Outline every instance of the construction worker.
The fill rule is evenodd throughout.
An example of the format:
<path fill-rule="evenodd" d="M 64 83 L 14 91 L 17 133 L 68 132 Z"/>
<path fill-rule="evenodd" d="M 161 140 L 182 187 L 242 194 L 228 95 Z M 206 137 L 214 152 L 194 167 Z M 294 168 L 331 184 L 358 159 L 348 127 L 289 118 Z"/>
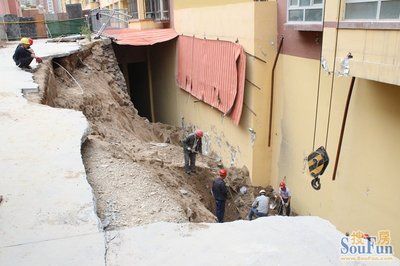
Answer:
<path fill-rule="evenodd" d="M 201 130 L 196 130 L 195 132 L 188 135 L 183 141 L 184 154 L 185 166 L 185 172 L 190 175 L 190 174 L 195 172 L 195 167 L 196 157 L 197 153 L 202 153 L 202 143 L 203 131 Z"/>
<path fill-rule="evenodd" d="M 219 175 L 213 182 L 211 191 L 216 203 L 216 214 L 218 223 L 223 223 L 224 218 L 225 206 L 228 191 L 224 180 L 227 176 L 227 170 L 225 169 L 220 169 L 219 171 Z"/>
<path fill-rule="evenodd" d="M 290 216 L 290 212 L 291 210 L 290 208 L 291 194 L 288 187 L 286 187 L 285 181 L 281 181 L 283 182 L 280 182 L 279 195 L 282 201 L 283 205 L 279 214 L 281 215 L 285 215 Z"/>
<path fill-rule="evenodd" d="M 36 56 L 33 50 L 30 48 L 33 43 L 33 40 L 25 37 L 21 39 L 20 43 L 17 47 L 13 56 L 13 60 L 14 60 L 17 66 L 23 69 L 31 69 L 30 64 L 35 58 L 37 63 L 41 63 L 42 59 L 41 58 Z"/>
<path fill-rule="evenodd" d="M 253 218 L 253 216 L 257 217 L 264 217 L 268 215 L 269 205 L 269 201 L 270 201 L 269 197 L 266 196 L 266 191 L 263 189 L 259 191 L 259 195 L 254 201 L 251 208 L 247 218 L 251 221 Z"/>

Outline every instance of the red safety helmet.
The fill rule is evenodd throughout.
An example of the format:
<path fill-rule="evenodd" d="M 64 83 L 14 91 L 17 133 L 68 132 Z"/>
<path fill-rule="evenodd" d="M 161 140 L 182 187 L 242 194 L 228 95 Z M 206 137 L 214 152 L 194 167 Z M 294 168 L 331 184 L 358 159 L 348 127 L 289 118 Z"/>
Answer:
<path fill-rule="evenodd" d="M 196 134 L 197 137 L 202 138 L 203 136 L 203 131 L 201 130 L 196 130 L 195 134 Z"/>
<path fill-rule="evenodd" d="M 286 186 L 285 182 L 283 181 L 280 182 L 280 187 L 283 188 L 287 187 Z"/>
<path fill-rule="evenodd" d="M 227 170 L 225 169 L 220 169 L 219 171 L 219 175 L 222 177 L 226 177 L 227 175 Z"/>

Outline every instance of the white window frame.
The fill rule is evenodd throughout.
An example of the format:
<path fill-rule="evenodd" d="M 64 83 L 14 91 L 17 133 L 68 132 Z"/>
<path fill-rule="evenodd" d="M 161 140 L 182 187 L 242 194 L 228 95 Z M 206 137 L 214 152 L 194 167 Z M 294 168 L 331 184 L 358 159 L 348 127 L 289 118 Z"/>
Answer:
<path fill-rule="evenodd" d="M 374 2 L 378 2 L 377 10 L 376 17 L 375 15 L 375 20 L 379 21 L 395 21 L 400 20 L 400 14 L 398 19 L 381 19 L 379 18 L 381 9 L 381 3 L 387 1 L 392 1 L 390 0 L 347 0 L 345 1 L 344 10 L 344 20 L 349 21 L 358 21 L 367 20 L 369 21 L 374 20 L 374 19 L 346 19 L 346 5 L 349 3 L 361 3 Z"/>
<path fill-rule="evenodd" d="M 130 0 L 132 1 L 128 1 L 128 14 L 132 16 L 134 20 L 135 19 L 139 19 L 138 5 L 138 1 L 136 0 Z"/>
<path fill-rule="evenodd" d="M 292 0 L 287 0 L 287 23 L 290 24 L 321 24 L 323 23 L 324 11 L 324 1 L 328 1 L 326 0 L 322 0 L 322 3 L 318 4 L 314 4 L 314 0 L 310 0 L 310 6 L 300 6 L 300 0 L 297 0 L 297 5 L 290 5 L 290 1 Z M 307 9 L 321 9 L 322 11 L 322 16 L 321 21 L 305 21 L 305 10 L 309 10 Z M 291 11 L 292 10 L 303 10 L 303 21 L 290 21 L 289 18 L 289 11 Z"/>
<path fill-rule="evenodd" d="M 168 6 L 164 7 L 164 0 L 145 0 L 145 6 L 146 10 L 145 13 L 145 17 L 149 19 L 151 18 L 155 20 L 159 20 L 161 21 L 165 20 L 169 20 L 169 10 Z M 148 1 L 149 2 L 149 6 L 150 4 L 152 10 L 147 10 L 146 6 L 146 2 Z M 159 10 L 156 10 L 157 8 L 156 4 L 158 4 L 159 8 Z"/>

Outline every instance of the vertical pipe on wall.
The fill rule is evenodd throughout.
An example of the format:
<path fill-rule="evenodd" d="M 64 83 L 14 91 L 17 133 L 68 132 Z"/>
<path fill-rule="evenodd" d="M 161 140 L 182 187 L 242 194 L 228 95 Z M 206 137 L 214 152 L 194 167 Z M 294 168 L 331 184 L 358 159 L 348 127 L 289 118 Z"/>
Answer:
<path fill-rule="evenodd" d="M 275 58 L 272 70 L 271 81 L 271 85 L 270 104 L 270 109 L 269 124 L 268 143 L 268 147 L 271 147 L 272 129 L 273 108 L 274 88 L 275 74 L 275 70 L 279 57 L 281 51 L 284 38 L 284 36 L 281 36 L 281 38 L 278 50 L 276 55 Z"/>
<path fill-rule="evenodd" d="M 333 180 L 337 179 L 336 178 L 337 170 L 340 157 L 341 150 L 344 133 L 345 130 L 348 113 L 348 111 L 353 90 L 355 82 L 355 77 L 352 77 L 352 78 L 348 95 L 345 108 L 344 115 L 343 117 L 341 130 L 339 140 L 336 157 L 333 174 L 332 179 Z"/>
<path fill-rule="evenodd" d="M 150 47 L 147 47 L 146 51 L 147 57 L 147 70 L 148 74 L 149 92 L 150 104 L 151 114 L 151 118 L 153 123 L 156 122 L 155 117 L 154 107 L 153 94 L 152 74 L 151 70 Z"/>

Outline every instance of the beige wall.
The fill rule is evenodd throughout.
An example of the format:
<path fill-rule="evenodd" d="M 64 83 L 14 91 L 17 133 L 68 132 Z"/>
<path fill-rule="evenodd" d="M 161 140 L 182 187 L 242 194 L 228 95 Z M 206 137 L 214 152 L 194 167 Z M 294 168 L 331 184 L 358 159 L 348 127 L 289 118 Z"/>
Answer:
<path fill-rule="evenodd" d="M 331 160 L 330 165 L 321 179 L 322 187 L 320 191 L 313 190 L 310 185 L 311 178 L 308 173 L 304 158 L 312 149 L 319 61 L 283 55 L 278 65 L 278 78 L 277 111 L 275 119 L 275 129 L 273 165 L 274 180 L 273 184 L 277 185 L 278 179 L 287 176 L 287 182 L 293 194 L 293 208 L 302 215 L 317 215 L 329 220 L 345 233 L 355 230 L 361 230 L 373 235 L 379 230 L 390 229 L 395 246 L 400 248 L 400 228 L 398 224 L 400 217 L 397 206 L 400 201 L 400 194 L 396 192 L 400 184 L 397 164 L 400 158 L 400 143 L 397 139 L 400 135 L 400 87 L 362 79 L 357 79 L 353 93 L 336 181 L 332 181 L 332 174 L 344 108 L 351 78 L 337 77 L 333 89 L 332 108 L 327 149 Z M 318 132 L 320 139 L 326 139 L 326 132 Z M 307 80 L 310 82 L 299 82 L 299 80 Z M 322 106 L 327 102 L 320 102 Z"/>
<path fill-rule="evenodd" d="M 398 49 L 400 40 L 398 30 L 337 29 L 331 26 L 343 15 L 343 7 L 339 9 L 339 0 L 331 0 L 326 3 L 325 23 L 330 24 L 323 29 L 322 58 L 327 61 L 328 71 L 322 70 L 319 76 L 320 61 L 282 54 L 279 60 L 276 73 L 276 88 L 272 166 L 272 184 L 276 188 L 280 180 L 285 177 L 293 195 L 293 206 L 295 211 L 302 215 L 316 215 L 329 220 L 343 232 L 360 230 L 375 236 L 378 230 L 390 229 L 394 246 L 400 249 L 400 227 L 398 223 L 400 216 L 397 205 L 400 200 L 400 194 L 395 191 L 400 184 L 399 174 L 396 165 L 400 158 L 400 144 L 398 140 L 400 133 L 400 105 L 399 68 L 400 54 Z M 325 146 L 330 157 L 330 164 L 321 179 L 322 187 L 320 191 L 314 191 L 309 183 L 312 179 L 308 172 L 306 156 L 320 146 Z M 336 180 L 332 178 L 340 132 L 351 76 L 356 76 L 356 81 L 350 106 Z M 340 76 L 341 62 L 350 51 L 354 57 L 350 62 L 350 72 L 349 77 Z M 315 147 L 313 147 L 314 138 L 315 129 Z"/>
<path fill-rule="evenodd" d="M 176 87 L 175 79 L 176 73 L 176 58 L 175 53 L 166 53 L 165 50 L 174 51 L 174 44 L 168 44 L 169 48 L 160 49 L 156 47 L 152 47 L 152 55 L 153 85 L 155 92 L 156 118 L 160 121 L 180 126 L 183 118 L 186 125 L 193 125 L 203 129 L 208 137 L 211 150 L 218 153 L 226 166 L 233 165 L 239 167 L 246 166 L 249 170 L 253 183 L 257 185 L 267 185 L 270 181 L 270 160 L 271 154 L 267 144 L 269 106 L 270 84 L 269 78 L 276 49 L 276 2 L 232 1 L 214 1 L 212 5 L 206 5 L 207 1 L 202 3 L 194 1 L 174 1 L 174 24 L 176 31 L 180 34 L 201 38 L 225 40 L 234 42 L 238 40 L 247 53 L 246 79 L 244 105 L 240 126 L 236 126 L 229 118 L 223 117 L 222 113 L 197 100 L 184 91 Z M 256 133 L 256 140 L 252 146 L 249 128 L 253 129 Z M 174 67 L 165 71 L 166 67 L 171 66 L 171 61 Z M 231 4 L 222 5 L 226 2 Z"/>
<path fill-rule="evenodd" d="M 361 230 L 373 235 L 379 230 L 390 229 L 395 247 L 400 247 L 400 227 L 397 222 L 400 218 L 397 205 L 400 199 L 397 189 L 400 185 L 400 179 L 396 165 L 400 158 L 400 118 L 400 87 L 366 79 L 367 77 L 396 84 L 393 80 L 394 76 L 388 71 L 378 72 L 376 76 L 370 74 L 371 68 L 357 65 L 355 59 L 351 64 L 350 74 L 357 77 L 350 108 L 336 180 L 332 181 L 332 177 L 343 114 L 351 78 L 333 75 L 333 63 L 336 62 L 335 71 L 340 70 L 340 60 L 350 51 L 356 58 L 366 58 L 369 50 L 369 62 L 383 61 L 392 63 L 392 71 L 396 72 L 397 54 L 390 45 L 398 46 L 398 33 L 393 31 L 339 30 L 339 38 L 336 52 L 336 28 L 324 28 L 323 57 L 328 60 L 329 74 L 322 69 L 319 76 L 320 61 L 282 54 L 276 68 L 272 149 L 268 149 L 267 142 L 271 70 L 276 51 L 276 6 L 274 2 L 262 2 L 240 1 L 223 5 L 218 1 L 208 6 L 176 0 L 178 8 L 174 8 L 175 26 L 178 33 L 202 38 L 238 41 L 250 55 L 247 56 L 246 86 L 242 121 L 238 127 L 211 107 L 196 100 L 184 91 L 177 88 L 175 80 L 176 62 L 175 41 L 154 46 L 151 51 L 156 112 L 156 117 L 159 121 L 181 126 L 181 117 L 187 123 L 203 128 L 210 137 L 212 149 L 222 156 L 225 164 L 230 165 L 232 151 L 236 151 L 235 166 L 248 166 L 254 185 L 272 184 L 276 188 L 279 181 L 285 176 L 293 195 L 293 209 L 301 215 L 316 215 L 329 220 L 343 232 Z M 331 160 L 328 169 L 321 178 L 322 186 L 320 191 L 314 191 L 309 183 L 312 179 L 308 172 L 306 156 L 321 145 L 326 147 Z M 337 19 L 336 1 L 327 1 L 331 11 L 326 18 L 331 21 Z M 253 147 L 250 142 L 249 126 L 258 133 Z M 382 36 L 387 37 L 386 44 L 381 40 Z M 266 64 L 251 55 L 261 58 Z M 241 14 L 241 19 L 237 19 L 237 14 Z"/>
<path fill-rule="evenodd" d="M 348 52 L 352 53 L 353 57 L 350 61 L 350 72 L 355 76 L 397 85 L 400 85 L 400 30 L 367 30 L 359 29 L 355 30 L 349 29 L 340 29 L 338 39 L 337 64 L 339 65 L 341 60 L 346 56 Z"/>
<path fill-rule="evenodd" d="M 208 7 L 221 5 L 238 4 L 236 3 L 250 2 L 254 0 L 173 0 L 174 4 L 174 9 L 197 8 L 202 7 Z"/>
<path fill-rule="evenodd" d="M 156 121 L 161 121 L 168 124 L 179 126 L 181 122 L 178 113 L 177 99 L 178 89 L 175 85 L 175 75 L 176 43 L 176 39 L 168 42 L 157 44 L 152 46 L 150 52 L 151 57 L 150 60 L 152 72 L 153 84 L 155 115 Z"/>
<path fill-rule="evenodd" d="M 128 4 L 127 0 L 100 0 L 100 8 L 117 9 L 126 9 L 128 8 Z"/>

